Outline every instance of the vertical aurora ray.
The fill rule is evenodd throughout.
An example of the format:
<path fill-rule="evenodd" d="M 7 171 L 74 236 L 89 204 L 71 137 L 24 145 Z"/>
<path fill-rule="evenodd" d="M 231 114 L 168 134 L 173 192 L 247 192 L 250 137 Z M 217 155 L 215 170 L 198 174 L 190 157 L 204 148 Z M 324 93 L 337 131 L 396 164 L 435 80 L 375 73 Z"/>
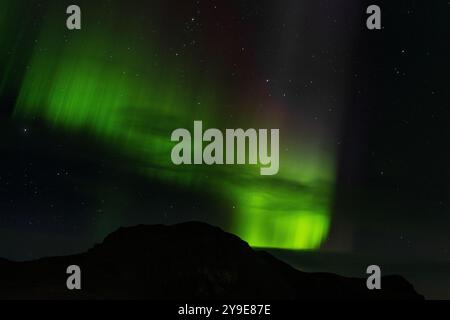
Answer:
<path fill-rule="evenodd" d="M 232 221 L 232 231 L 256 247 L 264 247 L 294 249 L 316 249 L 326 237 L 330 222 L 330 210 L 334 181 L 334 156 L 331 152 L 323 154 L 298 145 L 292 148 L 295 152 L 281 154 L 279 174 L 271 177 L 259 176 L 259 169 L 254 166 L 173 166 L 170 160 L 170 151 L 174 144 L 169 140 L 172 130 L 181 127 L 192 129 L 193 120 L 202 120 L 205 127 L 221 126 L 226 116 L 220 102 L 225 90 L 219 90 L 213 79 L 201 80 L 194 67 L 186 67 L 187 61 L 180 62 L 166 56 L 158 67 L 148 61 L 152 51 L 152 44 L 141 45 L 128 35 L 139 33 L 140 25 L 131 26 L 120 32 L 115 32 L 112 21 L 107 22 L 90 28 L 89 33 L 68 33 L 64 30 L 52 28 L 51 23 L 44 27 L 35 45 L 28 68 L 21 84 L 13 116 L 18 121 L 25 119 L 41 119 L 54 128 L 62 129 L 74 134 L 87 133 L 99 143 L 110 146 L 134 160 L 133 168 L 151 178 L 183 187 L 213 190 L 233 204 Z M 191 70 L 189 81 L 179 81 L 178 72 L 180 65 Z M 241 119 L 252 123 L 259 122 L 241 115 Z M 232 121 L 227 120 L 227 127 L 234 128 Z M 280 123 L 281 137 L 285 133 Z"/>
<path fill-rule="evenodd" d="M 38 39 L 29 67 L 23 80 L 14 113 L 15 117 L 42 118 L 53 127 L 66 129 L 75 132 L 87 132 L 103 143 L 115 146 L 127 155 L 161 168 L 167 168 L 172 144 L 169 137 L 173 127 L 187 126 L 196 117 L 208 120 L 209 116 L 206 112 L 198 112 L 191 103 L 193 93 L 182 89 L 180 85 L 174 81 L 171 72 L 166 70 L 164 74 L 159 70 L 146 67 L 144 52 L 135 51 L 128 53 L 128 49 L 118 48 L 114 40 L 106 30 L 94 32 L 85 38 L 75 36 L 68 45 L 55 47 L 55 38 L 64 36 L 48 30 Z M 49 60 L 47 54 L 48 49 L 58 53 L 56 59 Z M 164 175 L 165 170 L 159 170 L 155 173 Z"/>
<path fill-rule="evenodd" d="M 12 68 L 15 60 L 19 59 L 20 55 L 17 49 L 18 43 L 25 32 L 25 26 L 17 27 L 15 21 L 20 18 L 18 1 L 3 0 L 1 4 L 0 23 L 0 48 L 5 49 L 0 51 L 0 97 L 3 93 L 8 80 L 12 79 Z"/>

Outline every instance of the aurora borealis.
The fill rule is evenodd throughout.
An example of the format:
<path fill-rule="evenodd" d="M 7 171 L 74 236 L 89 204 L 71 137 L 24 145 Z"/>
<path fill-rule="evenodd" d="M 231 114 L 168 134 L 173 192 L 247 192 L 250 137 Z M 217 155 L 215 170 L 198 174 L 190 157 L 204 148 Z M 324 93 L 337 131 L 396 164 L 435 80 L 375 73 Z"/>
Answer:
<path fill-rule="evenodd" d="M 379 1 L 383 17 L 381 30 L 371 32 L 365 27 L 367 2 L 358 0 L 255 0 L 172 0 L 24 1 L 2 0 L 0 15 L 0 193 L 0 257 L 21 260 L 79 252 L 87 249 L 121 226 L 144 224 L 170 224 L 197 219 L 218 226 L 248 241 L 251 246 L 283 254 L 290 264 L 315 271 L 327 271 L 361 277 L 368 264 L 381 264 L 383 272 L 402 274 L 433 297 L 448 296 L 449 225 L 449 118 L 449 6 L 446 1 Z M 259 165 L 173 165 L 171 133 L 178 128 L 192 129 L 194 121 L 202 121 L 204 128 L 233 129 L 280 129 L 279 172 L 272 176 L 261 176 Z M 82 13 L 82 29 L 66 30 L 66 7 L 76 2 Z"/>
<path fill-rule="evenodd" d="M 203 188 L 216 190 L 220 196 L 233 203 L 235 210 L 230 218 L 233 223 L 231 229 L 255 247 L 265 247 L 299 249 L 316 249 L 326 237 L 330 220 L 330 205 L 334 180 L 334 160 L 333 151 L 319 152 L 308 150 L 301 141 L 295 146 L 288 146 L 285 139 L 283 148 L 290 151 L 283 154 L 280 173 L 274 178 L 259 177 L 256 171 L 248 166 L 225 168 L 206 168 L 199 166 L 188 168 L 175 167 L 168 161 L 173 144 L 170 140 L 170 132 L 176 128 L 186 126 L 197 118 L 218 127 L 261 124 L 258 115 L 237 114 L 235 119 L 222 121 L 227 115 L 222 106 L 223 96 L 228 94 L 217 80 L 209 78 L 204 80 L 189 58 L 175 55 L 158 59 L 158 67 L 149 62 L 147 58 L 159 44 L 157 39 L 147 38 L 145 42 L 137 39 L 144 24 L 137 22 L 122 26 L 122 30 L 117 30 L 107 13 L 97 12 L 98 23 L 93 25 L 87 18 L 84 24 L 89 31 L 71 32 L 61 28 L 54 28 L 61 5 L 49 5 L 47 18 L 35 40 L 20 87 L 13 115 L 15 120 L 31 119 L 44 122 L 51 127 L 70 131 L 74 135 L 86 133 L 100 144 L 105 144 L 130 158 L 129 166 L 153 179 L 197 189 Z M 255 101 L 237 102 L 248 105 L 232 107 L 254 109 L 261 97 L 254 97 Z M 283 121 L 271 121 L 270 126 L 283 128 Z M 185 70 L 187 80 L 179 79 L 180 66 Z M 270 107 L 261 112 L 268 118 L 274 110 Z"/>

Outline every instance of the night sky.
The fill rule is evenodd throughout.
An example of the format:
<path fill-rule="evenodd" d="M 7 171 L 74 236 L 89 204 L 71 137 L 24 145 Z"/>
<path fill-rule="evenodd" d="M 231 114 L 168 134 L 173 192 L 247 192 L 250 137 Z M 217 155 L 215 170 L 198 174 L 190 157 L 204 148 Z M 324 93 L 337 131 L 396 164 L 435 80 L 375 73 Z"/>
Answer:
<path fill-rule="evenodd" d="M 243 238 L 256 248 L 267 248 L 300 268 L 362 276 L 368 264 L 379 264 L 383 271 L 403 274 L 426 297 L 450 298 L 450 147 L 449 77 L 450 73 L 450 3 L 446 1 L 336 1 L 330 0 L 242 1 L 208 0 L 188 1 L 75 1 L 82 9 L 82 30 L 68 31 L 65 10 L 73 1 L 25 1 L 3 0 L 0 18 L 0 147 L 0 257 L 18 260 L 82 252 L 120 226 L 200 220 L 215 224 Z M 170 162 L 171 132 L 178 128 L 193 129 L 193 120 L 201 120 L 207 128 L 280 128 L 280 172 L 273 176 L 261 176 L 256 166 L 175 166 Z M 382 30 L 366 30 L 366 7 L 377 3 L 382 9 Z"/>

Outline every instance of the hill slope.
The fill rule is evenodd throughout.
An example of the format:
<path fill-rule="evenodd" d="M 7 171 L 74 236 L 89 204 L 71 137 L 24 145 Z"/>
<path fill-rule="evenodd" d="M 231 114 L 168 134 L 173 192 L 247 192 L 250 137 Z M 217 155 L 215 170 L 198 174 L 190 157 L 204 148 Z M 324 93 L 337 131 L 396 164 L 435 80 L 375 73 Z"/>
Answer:
<path fill-rule="evenodd" d="M 0 259 L 0 298 L 5 299 L 15 298 L 64 299 L 225 299 L 317 299 L 322 298 L 335 299 L 423 299 L 408 282 L 399 276 L 390 276 L 382 278 L 382 290 L 369 291 L 366 287 L 366 280 L 342 277 L 334 274 L 316 273 L 304 273 L 293 268 L 263 251 L 255 251 L 239 238 L 220 229 L 203 223 L 191 222 L 170 226 L 156 225 L 121 228 L 107 236 L 103 242 L 84 253 L 70 256 L 47 258 L 26 262 L 12 262 Z M 82 273 L 82 290 L 69 291 L 66 287 L 66 268 L 72 264 L 80 266 Z"/>

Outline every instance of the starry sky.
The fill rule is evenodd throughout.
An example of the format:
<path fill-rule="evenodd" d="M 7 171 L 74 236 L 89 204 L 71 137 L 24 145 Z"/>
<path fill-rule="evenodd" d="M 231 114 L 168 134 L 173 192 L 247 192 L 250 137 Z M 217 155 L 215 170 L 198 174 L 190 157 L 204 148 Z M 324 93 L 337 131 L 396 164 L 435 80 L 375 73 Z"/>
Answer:
<path fill-rule="evenodd" d="M 450 272 L 449 160 L 450 112 L 447 108 L 450 56 L 448 19 L 450 12 L 448 1 L 375 1 L 382 9 L 382 31 L 366 30 L 366 7 L 373 2 L 353 0 L 251 1 L 200 0 L 194 1 L 76 1 L 82 11 L 82 30 L 70 31 L 65 27 L 67 1 L 4 1 L 0 21 L 0 149 L 0 257 L 19 260 L 81 252 L 118 227 L 143 223 L 174 223 L 189 220 L 200 220 L 215 224 L 243 238 L 256 248 L 267 248 L 298 267 L 360 275 L 366 263 L 378 264 L 387 271 L 405 275 L 428 297 L 449 297 Z M 172 130 L 182 127 L 192 130 L 193 120 L 202 120 L 206 128 L 280 128 L 280 172 L 274 176 L 261 176 L 256 166 L 174 166 L 170 160 Z"/>

